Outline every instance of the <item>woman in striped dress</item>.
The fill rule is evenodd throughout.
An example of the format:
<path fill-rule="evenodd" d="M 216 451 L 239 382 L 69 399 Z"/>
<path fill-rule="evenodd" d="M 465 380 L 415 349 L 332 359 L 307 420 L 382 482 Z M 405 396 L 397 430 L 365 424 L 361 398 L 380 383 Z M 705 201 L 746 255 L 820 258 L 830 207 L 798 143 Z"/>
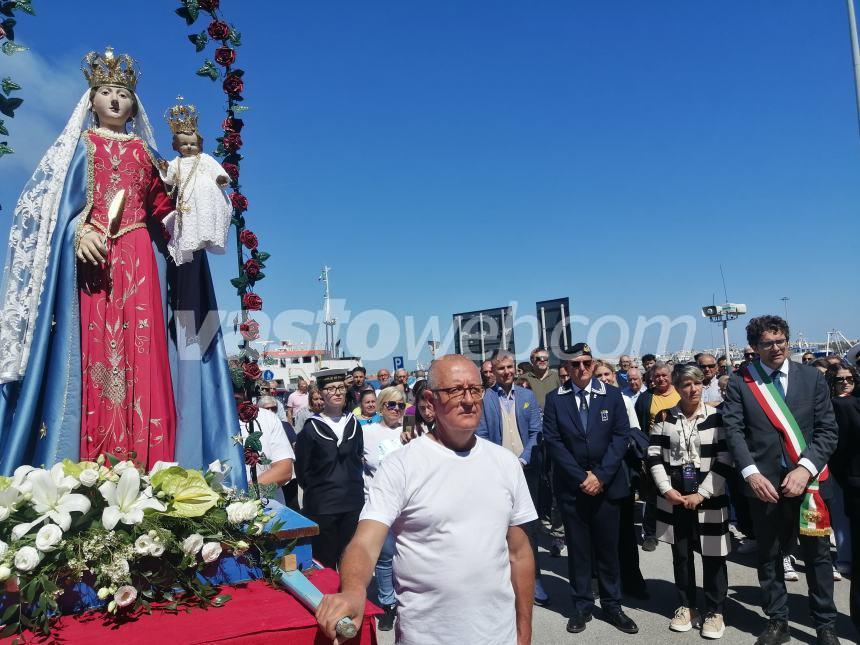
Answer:
<path fill-rule="evenodd" d="M 720 638 L 724 632 L 723 609 L 728 587 L 726 557 L 730 550 L 728 498 L 726 494 L 726 477 L 731 471 L 731 458 L 726 446 L 721 414 L 702 402 L 703 375 L 697 366 L 686 365 L 676 367 L 671 380 L 681 399 L 677 405 L 658 414 L 651 428 L 648 464 L 660 494 L 658 498 L 657 538 L 672 545 L 674 575 L 680 603 L 669 625 L 672 631 L 688 631 L 698 622 L 695 610 L 697 590 L 695 580 L 694 551 L 702 555 L 705 605 L 702 636 L 706 638 Z"/>

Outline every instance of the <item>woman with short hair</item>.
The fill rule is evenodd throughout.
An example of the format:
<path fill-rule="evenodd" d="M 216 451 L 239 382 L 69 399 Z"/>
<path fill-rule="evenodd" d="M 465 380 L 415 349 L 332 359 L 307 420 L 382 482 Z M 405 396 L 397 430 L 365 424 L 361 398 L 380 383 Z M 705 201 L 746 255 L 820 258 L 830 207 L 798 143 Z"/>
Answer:
<path fill-rule="evenodd" d="M 651 430 L 648 463 L 658 491 L 657 538 L 672 545 L 674 576 L 681 603 L 670 622 L 670 630 L 684 632 L 692 629 L 695 613 L 697 588 L 695 583 L 694 550 L 702 555 L 705 604 L 702 637 L 715 639 L 724 634 L 723 610 L 728 587 L 726 557 L 730 551 L 729 502 L 726 493 L 726 478 L 731 472 L 731 457 L 727 448 L 721 413 L 702 402 L 703 374 L 697 366 L 679 366 L 672 375 L 672 383 L 680 398 L 678 405 L 658 413 Z"/>
<path fill-rule="evenodd" d="M 375 390 L 370 386 L 360 392 L 359 406 L 353 411 L 361 426 L 365 426 L 372 423 L 377 423 L 382 419 L 381 415 L 377 412 L 378 400 Z"/>

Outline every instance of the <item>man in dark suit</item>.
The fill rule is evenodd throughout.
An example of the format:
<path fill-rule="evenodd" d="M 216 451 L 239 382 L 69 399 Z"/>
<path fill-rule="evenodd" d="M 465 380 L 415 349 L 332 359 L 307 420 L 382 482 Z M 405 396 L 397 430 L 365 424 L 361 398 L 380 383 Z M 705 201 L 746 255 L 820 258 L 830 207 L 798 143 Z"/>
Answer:
<path fill-rule="evenodd" d="M 514 355 L 507 350 L 498 350 L 491 358 L 495 384 L 484 392 L 483 411 L 476 435 L 509 449 L 517 456 L 522 467 L 533 503 L 537 508 L 541 468 L 538 442 L 541 431 L 541 412 L 535 394 L 529 389 L 513 385 L 516 370 Z M 535 563 L 535 580 L 534 603 L 539 606 L 548 606 L 549 598 L 542 586 L 538 555 L 539 520 L 534 520 L 525 527 L 532 546 Z"/>
<path fill-rule="evenodd" d="M 556 391 L 548 394 L 544 411 L 543 438 L 553 463 L 554 487 L 563 519 L 568 550 L 569 577 L 573 592 L 574 610 L 566 629 L 572 633 L 582 632 L 592 617 L 594 602 L 591 586 L 592 573 L 596 570 L 599 582 L 601 605 L 608 621 L 620 630 L 630 634 L 638 632 L 636 624 L 622 612 L 618 544 L 620 529 L 620 503 L 631 493 L 627 473 L 622 463 L 627 448 L 630 430 L 627 412 L 620 390 L 606 386 L 593 376 L 594 363 L 589 345 L 580 342 L 568 350 L 566 362 L 571 378 Z"/>
<path fill-rule="evenodd" d="M 837 612 L 833 598 L 832 566 L 827 526 L 801 530 L 801 504 L 812 492 L 807 488 L 818 478 L 821 498 L 830 498 L 830 481 L 825 468 L 838 443 L 838 431 L 827 386 L 822 374 L 815 368 L 789 361 L 789 325 L 779 316 L 761 316 L 751 320 L 746 329 L 748 343 L 760 356 L 731 376 L 724 405 L 723 417 L 728 445 L 744 480 L 758 544 L 758 573 L 763 595 L 763 609 L 770 620 L 755 645 L 777 645 L 790 641 L 788 599 L 783 575 L 782 554 L 788 551 L 799 537 L 802 556 L 806 564 L 810 608 L 820 645 L 839 644 L 834 630 Z M 794 433 L 783 433 L 780 426 L 798 429 L 803 441 Z M 823 518 L 805 516 L 803 521 L 816 521 Z M 784 414 L 783 404 L 791 414 Z M 819 535 L 803 535 L 815 531 Z"/>

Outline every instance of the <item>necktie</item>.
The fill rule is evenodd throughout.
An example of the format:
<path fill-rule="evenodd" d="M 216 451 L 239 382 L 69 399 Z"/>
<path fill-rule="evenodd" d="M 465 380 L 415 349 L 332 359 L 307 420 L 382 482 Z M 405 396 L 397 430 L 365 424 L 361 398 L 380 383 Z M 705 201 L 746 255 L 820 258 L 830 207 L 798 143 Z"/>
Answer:
<path fill-rule="evenodd" d="M 772 381 L 775 388 L 783 399 L 785 399 L 785 393 L 783 385 L 782 386 L 781 372 L 777 370 L 771 374 Z"/>
<path fill-rule="evenodd" d="M 586 397 L 586 392 L 583 390 L 579 390 L 578 395 L 580 400 L 579 405 L 579 414 L 582 425 L 584 431 L 587 431 L 588 405 Z"/>

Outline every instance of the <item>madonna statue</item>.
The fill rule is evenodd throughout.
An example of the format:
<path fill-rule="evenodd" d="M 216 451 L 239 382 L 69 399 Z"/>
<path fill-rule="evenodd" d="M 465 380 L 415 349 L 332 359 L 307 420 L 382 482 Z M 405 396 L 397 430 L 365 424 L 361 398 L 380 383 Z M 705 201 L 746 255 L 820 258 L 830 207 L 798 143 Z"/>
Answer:
<path fill-rule="evenodd" d="M 135 62 L 128 55 L 115 56 L 110 48 L 103 54 L 88 53 L 82 67 L 89 86 L 57 141 L 48 149 L 17 203 L 0 293 L 0 471 L 7 474 L 22 464 L 49 466 L 63 459 L 94 460 L 102 453 L 133 460 L 149 469 L 157 461 L 177 461 L 185 467 L 205 468 L 216 458 L 231 465 L 232 484 L 244 485 L 243 450 L 230 439 L 239 429 L 207 258 L 202 251 L 191 262 L 177 267 L 167 258 L 162 218 L 175 208 L 159 176 L 154 139 L 143 106 L 135 93 L 138 77 Z"/>

